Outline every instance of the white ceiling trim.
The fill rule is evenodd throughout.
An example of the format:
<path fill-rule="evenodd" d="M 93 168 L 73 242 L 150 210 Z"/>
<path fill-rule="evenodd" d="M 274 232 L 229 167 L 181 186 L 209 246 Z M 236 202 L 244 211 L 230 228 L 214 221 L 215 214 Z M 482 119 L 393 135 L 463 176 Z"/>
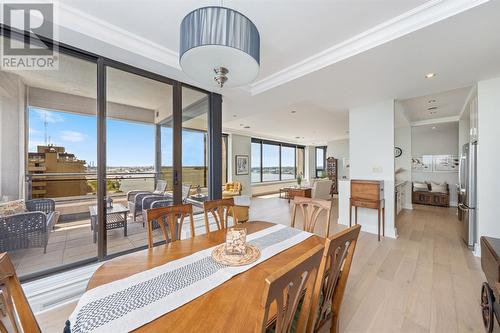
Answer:
<path fill-rule="evenodd" d="M 316 54 L 250 85 L 250 91 L 252 95 L 256 95 L 298 78 L 368 50 L 445 19 L 489 1 L 491 0 L 432 0 L 403 14 L 382 23 L 366 31 Z"/>
<path fill-rule="evenodd" d="M 421 126 L 435 124 L 446 123 L 453 122 L 457 122 L 460 120 L 460 116 L 449 116 L 451 117 L 446 117 L 430 119 L 419 121 L 411 122 L 411 124 L 410 124 L 412 127 L 417 126 Z"/>
<path fill-rule="evenodd" d="M 77 32 L 79 32 L 112 45 L 135 53 L 177 69 L 180 69 L 178 58 L 178 53 L 133 33 L 90 15 L 63 3 L 58 3 L 59 16 L 58 14 L 59 22 L 55 22 L 61 26 Z"/>

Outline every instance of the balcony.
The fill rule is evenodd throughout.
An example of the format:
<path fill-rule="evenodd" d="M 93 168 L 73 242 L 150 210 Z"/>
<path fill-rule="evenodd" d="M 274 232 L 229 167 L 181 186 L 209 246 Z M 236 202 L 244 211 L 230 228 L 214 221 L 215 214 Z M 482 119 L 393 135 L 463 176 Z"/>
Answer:
<path fill-rule="evenodd" d="M 55 200 L 55 210 L 60 214 L 53 229 L 48 231 L 48 241 L 45 254 L 43 247 L 38 248 L 16 249 L 9 252 L 18 273 L 21 277 L 47 270 L 92 259 L 97 257 L 97 243 L 94 243 L 89 207 L 96 205 L 96 190 L 97 178 L 95 174 L 48 174 L 32 173 L 27 177 L 26 192 L 34 198 L 49 198 Z M 124 228 L 111 229 L 107 231 L 107 255 L 112 255 L 125 251 L 129 251 L 147 246 L 147 230 L 143 225 L 142 213 L 138 215 L 134 222 L 131 213 L 127 213 L 127 236 L 124 236 Z M 110 173 L 107 177 L 108 195 L 113 198 L 113 205 L 120 204 L 127 208 L 127 192 L 131 190 L 154 191 L 154 185 L 155 173 Z M 184 167 L 183 172 L 183 183 L 202 184 L 206 177 L 207 170 L 203 167 Z M 201 208 L 195 206 L 195 222 L 200 229 L 204 224 Z M 171 167 L 164 167 L 161 173 L 161 178 L 169 179 L 173 173 Z M 161 232 L 158 228 L 154 233 L 154 242 L 163 240 Z M 166 192 L 172 191 L 170 181 Z M 202 192 L 207 192 L 206 188 L 201 188 Z"/>

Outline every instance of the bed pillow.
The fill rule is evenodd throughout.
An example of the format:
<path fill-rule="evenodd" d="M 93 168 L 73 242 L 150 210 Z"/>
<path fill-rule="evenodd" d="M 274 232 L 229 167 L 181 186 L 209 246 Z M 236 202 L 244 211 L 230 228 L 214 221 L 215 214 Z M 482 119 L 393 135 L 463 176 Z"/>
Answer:
<path fill-rule="evenodd" d="M 3 217 L 19 213 L 26 212 L 26 207 L 24 201 L 25 200 L 14 200 L 16 201 L 12 201 L 0 204 L 0 217 Z"/>
<path fill-rule="evenodd" d="M 414 182 L 413 185 L 413 191 L 416 192 L 427 192 L 429 191 L 428 186 L 428 184 L 424 182 Z"/>
<path fill-rule="evenodd" d="M 433 182 L 431 182 L 431 192 L 438 193 L 447 193 L 447 184 L 448 183 L 444 182 L 441 184 Z"/>

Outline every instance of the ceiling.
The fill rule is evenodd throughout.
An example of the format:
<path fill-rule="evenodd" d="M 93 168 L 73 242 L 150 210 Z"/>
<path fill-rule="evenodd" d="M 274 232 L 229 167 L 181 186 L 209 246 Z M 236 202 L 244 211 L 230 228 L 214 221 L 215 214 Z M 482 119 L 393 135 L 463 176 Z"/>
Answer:
<path fill-rule="evenodd" d="M 223 126 L 225 131 L 306 144 L 324 144 L 328 141 L 347 137 L 349 108 L 388 99 L 400 100 L 409 103 L 409 117 L 416 120 L 429 118 L 416 101 L 421 95 L 424 102 L 427 96 L 437 96 L 439 111 L 436 117 L 455 113 L 466 89 L 480 80 L 500 76 L 500 40 L 496 35 L 500 28 L 500 0 L 434 0 L 430 1 L 396 0 L 257 0 L 253 1 L 224 1 L 224 5 L 242 12 L 256 24 L 261 34 L 261 71 L 257 82 L 241 89 L 214 90 L 223 94 Z M 180 70 L 177 57 L 179 24 L 185 14 L 201 5 L 218 5 L 220 2 L 198 0 L 170 1 L 66 0 L 60 24 L 78 32 L 69 44 L 91 50 L 97 42 L 85 42 L 82 36 L 91 36 L 92 40 L 106 41 L 108 50 L 120 48 L 141 55 L 143 59 L 123 58 L 117 59 L 141 67 L 145 66 L 144 58 L 155 60 L 147 69 L 182 81 L 193 83 Z M 434 79 L 425 79 L 424 74 L 434 72 L 438 74 Z"/>
<path fill-rule="evenodd" d="M 429 0 L 390 0 L 386 1 L 374 0 L 337 0 L 333 1 L 307 0 L 245 0 L 225 0 L 222 5 L 235 9 L 250 18 L 259 29 L 261 40 L 261 69 L 257 81 L 358 34 L 427 2 Z M 179 30 L 180 24 L 185 15 L 198 7 L 216 5 L 221 5 L 219 0 L 176 0 L 172 1 L 150 0 L 146 1 L 100 0 L 68 0 L 64 3 L 77 10 L 132 33 L 177 53 L 179 49 Z M 119 6 L 119 15 L 116 14 Z"/>
<path fill-rule="evenodd" d="M 407 118 L 411 122 L 424 122 L 437 119 L 459 117 L 468 96 L 471 91 L 472 87 L 466 87 L 448 91 L 407 99 L 401 101 L 403 107 Z"/>
<path fill-rule="evenodd" d="M 412 133 L 415 134 L 425 134 L 429 133 L 429 134 L 435 131 L 444 132 L 452 131 L 456 131 L 458 137 L 458 126 L 459 128 L 458 122 L 444 122 L 446 123 L 433 124 L 429 124 L 417 126 L 412 127 Z"/>

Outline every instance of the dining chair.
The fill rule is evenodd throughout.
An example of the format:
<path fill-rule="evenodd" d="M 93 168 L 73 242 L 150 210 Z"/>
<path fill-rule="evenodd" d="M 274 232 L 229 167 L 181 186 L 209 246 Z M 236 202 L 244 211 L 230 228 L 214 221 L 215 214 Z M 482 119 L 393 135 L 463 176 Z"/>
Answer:
<path fill-rule="evenodd" d="M 7 253 L 0 253 L 0 301 L 1 305 L 0 312 L 0 332 L 4 333 L 15 333 L 22 332 L 39 333 L 41 330 L 32 311 L 21 286 L 13 265 Z"/>
<path fill-rule="evenodd" d="M 203 206 L 204 210 L 204 215 L 206 231 L 208 233 L 210 232 L 209 221 L 209 213 L 212 215 L 216 223 L 218 230 L 224 229 L 228 227 L 228 217 L 229 211 L 231 211 L 233 218 L 234 225 L 236 225 L 238 221 L 234 213 L 234 198 L 226 198 L 224 199 L 212 200 L 208 200 L 204 202 Z"/>
<path fill-rule="evenodd" d="M 326 241 L 323 256 L 317 277 L 311 309 L 311 313 L 308 320 L 308 332 L 318 332 L 331 320 L 330 332 L 335 333 L 339 332 L 339 313 L 349 274 L 357 241 L 361 227 L 360 225 L 356 225 L 327 238 Z"/>
<path fill-rule="evenodd" d="M 328 237 L 329 233 L 331 216 L 331 211 L 333 202 L 331 201 L 320 199 L 314 199 L 302 197 L 294 197 L 292 215 L 291 222 L 291 226 L 294 227 L 297 214 L 297 209 L 299 206 L 303 216 L 303 230 L 309 232 L 313 233 L 317 222 L 319 217 L 322 212 L 326 212 L 326 228 L 325 237 Z"/>
<path fill-rule="evenodd" d="M 319 244 L 294 260 L 283 266 L 266 278 L 260 312 L 258 314 L 259 322 L 262 323 L 261 332 L 265 332 L 268 327 L 271 320 L 274 324 L 274 333 L 289 333 L 294 323 L 294 318 L 297 311 L 300 308 L 294 332 L 299 333 L 305 332 L 311 306 L 311 301 L 313 293 L 313 287 L 316 279 L 322 256 L 324 246 Z M 271 307 L 275 309 L 276 315 L 269 317 Z"/>
<path fill-rule="evenodd" d="M 147 209 L 148 242 L 148 248 L 153 248 L 153 223 L 156 222 L 159 226 L 167 243 L 168 243 L 180 240 L 183 223 L 185 218 L 189 216 L 191 237 L 195 235 L 192 204 L 182 204 L 165 207 Z"/>

